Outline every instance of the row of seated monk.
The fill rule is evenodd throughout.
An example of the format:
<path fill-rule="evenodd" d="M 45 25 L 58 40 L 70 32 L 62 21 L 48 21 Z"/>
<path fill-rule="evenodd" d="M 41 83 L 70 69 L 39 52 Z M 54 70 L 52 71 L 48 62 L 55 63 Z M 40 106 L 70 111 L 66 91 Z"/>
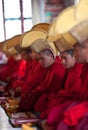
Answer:
<path fill-rule="evenodd" d="M 0 96 L 7 96 L 5 97 L 11 96 L 15 98 L 19 98 L 19 106 L 17 111 L 20 112 L 26 111 L 31 112 L 34 114 L 33 115 L 41 119 L 41 121 L 40 125 L 42 129 L 47 130 L 79 130 L 84 130 L 84 126 L 86 126 L 87 122 L 88 103 L 87 101 L 88 97 L 87 78 L 88 72 L 87 62 L 86 64 L 78 63 L 75 57 L 76 57 L 76 51 L 73 51 L 79 48 L 75 47 L 75 49 L 72 48 L 61 53 L 56 56 L 54 56 L 52 52 L 48 49 L 45 50 L 37 54 L 34 52 L 29 48 L 25 49 L 20 53 L 16 53 L 13 55 L 7 55 L 8 59 L 7 63 L 3 65 L 0 69 Z M 77 60 L 81 61 L 83 57 L 81 57 Z M 84 118 L 87 121 L 83 122 Z"/>

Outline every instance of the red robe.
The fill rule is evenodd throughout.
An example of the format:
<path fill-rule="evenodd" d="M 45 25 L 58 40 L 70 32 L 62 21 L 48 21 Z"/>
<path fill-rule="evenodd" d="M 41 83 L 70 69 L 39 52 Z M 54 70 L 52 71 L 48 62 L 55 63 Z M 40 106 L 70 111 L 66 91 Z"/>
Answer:
<path fill-rule="evenodd" d="M 10 77 L 11 77 L 12 73 L 16 71 L 18 63 L 18 61 L 17 61 L 12 57 L 10 57 L 7 64 L 3 67 L 2 68 L 0 71 L 0 80 L 7 81 L 7 78 Z"/>
<path fill-rule="evenodd" d="M 80 92 L 82 81 L 81 76 L 83 65 L 84 64 L 75 64 L 73 68 L 69 70 L 68 75 L 67 73 L 67 77 L 64 84 L 64 89 L 61 91 L 54 97 L 53 102 L 59 103 L 63 103 L 64 101 L 73 100 L 71 101 L 78 99 L 80 94 Z"/>
<path fill-rule="evenodd" d="M 23 87 L 26 81 L 27 77 L 31 77 L 29 76 L 32 75 L 33 71 L 34 71 L 35 67 L 36 66 L 38 62 L 34 60 L 32 61 L 26 61 L 26 66 L 25 71 L 23 77 L 19 79 L 14 81 L 12 87 L 14 90 L 18 87 L 21 86 L 19 87 Z"/>
<path fill-rule="evenodd" d="M 81 74 L 82 80 L 82 87 L 80 93 L 80 95 L 81 103 L 75 106 L 74 106 L 64 113 L 65 117 L 64 115 L 64 122 L 69 126 L 77 126 L 80 120 L 82 120 L 82 119 L 87 112 L 88 114 L 88 78 L 87 80 L 88 76 L 88 63 L 84 65 L 82 75 Z M 79 106 L 80 108 L 80 114 L 79 111 Z"/>
<path fill-rule="evenodd" d="M 33 71 L 32 75 L 27 76 L 26 80 L 22 87 L 22 91 L 21 98 L 20 106 L 21 110 L 23 109 L 24 110 L 28 110 L 29 108 L 29 101 L 30 95 L 32 90 L 36 88 L 36 86 L 38 86 L 45 78 L 47 73 L 47 69 L 40 65 L 42 64 L 39 63 L 39 61 L 35 67 L 34 71 Z"/>
<path fill-rule="evenodd" d="M 15 66 L 15 67 L 14 71 L 10 74 L 10 81 L 9 79 L 7 87 L 8 91 L 11 90 L 13 85 L 15 81 L 22 79 L 25 73 L 26 67 L 26 61 L 22 59 L 22 60 L 17 61 L 14 66 Z"/>
<path fill-rule="evenodd" d="M 22 88 L 22 95 L 25 91 L 26 94 L 26 92 L 29 93 L 26 91 L 30 91 L 30 90 L 35 88 L 39 83 L 43 81 L 46 75 L 47 71 L 47 69 L 42 66 L 40 66 L 42 65 L 38 62 L 35 67 L 31 75 L 28 74 L 27 79 L 26 77 L 26 82 L 24 84 Z"/>
<path fill-rule="evenodd" d="M 41 114 L 41 118 L 45 118 L 46 117 L 47 119 L 48 113 L 49 115 L 51 109 L 56 105 L 63 103 L 67 101 L 74 101 L 77 97 L 78 99 L 79 93 L 79 92 L 81 85 L 81 81 L 80 74 L 81 76 L 82 66 L 84 65 L 80 64 L 75 64 L 75 65 L 69 72 L 64 85 L 64 89 L 60 91 L 57 91 L 59 92 L 53 95 L 54 96 L 49 96 L 47 100 L 47 105 L 46 103 L 47 108 L 44 108 L 43 113 L 41 110 L 40 112 L 42 112 Z"/>
<path fill-rule="evenodd" d="M 65 69 L 61 62 L 59 62 L 61 61 L 56 59 L 56 61 L 53 65 L 53 70 L 50 71 L 52 72 L 50 72 L 48 77 L 47 75 L 47 79 L 45 83 L 46 85 L 43 86 L 47 86 L 43 88 L 43 87 L 42 85 L 40 89 L 46 89 L 44 90 L 45 92 L 44 93 L 39 99 L 35 105 L 35 111 L 39 112 L 43 112 L 46 108 L 48 101 L 47 103 L 48 99 L 48 98 L 52 98 L 54 94 L 55 96 L 58 90 L 59 92 L 62 88 L 62 86 L 65 74 Z M 50 83 L 51 81 L 50 85 L 47 85 L 49 82 L 50 76 L 51 78 Z M 48 89 L 48 93 L 47 91 Z"/>
<path fill-rule="evenodd" d="M 79 91 L 79 98 L 75 99 L 77 100 L 71 103 L 67 103 L 69 104 L 67 105 L 65 110 L 63 112 L 62 110 L 62 115 L 61 113 L 59 110 L 64 107 L 59 107 L 61 106 L 59 105 L 58 104 L 57 111 L 58 109 L 56 116 L 54 116 L 54 118 L 53 117 L 54 114 L 55 112 L 54 108 L 48 118 L 47 122 L 48 122 L 50 126 L 51 123 L 51 125 L 56 123 L 57 125 L 56 121 L 57 123 L 58 122 L 59 125 L 60 121 L 63 121 L 65 124 L 69 129 L 70 130 L 83 130 L 81 126 L 81 123 L 82 119 L 83 117 L 84 119 L 85 114 L 88 113 L 88 79 L 87 81 L 88 73 L 88 64 L 85 64 L 83 67 L 81 75 L 81 81 L 82 79 L 81 85 Z M 50 120 L 50 115 L 53 119 L 52 118 L 52 121 L 50 121 L 51 119 Z M 61 119 L 62 120 L 58 120 L 59 116 Z M 61 105 L 64 106 L 65 103 L 66 106 L 66 101 L 64 104 Z M 84 123 L 85 125 L 86 121 L 85 121 L 83 122 L 82 123 Z M 55 119 L 56 117 L 57 119 L 57 121 Z M 79 127 L 79 129 L 76 128 Z M 66 130 L 68 129 L 63 129 Z M 60 117 L 60 113 L 61 115 Z M 55 128 L 55 125 L 54 126 Z M 59 128 L 60 130 L 60 127 Z"/>
<path fill-rule="evenodd" d="M 65 74 L 65 70 L 64 67 L 62 72 L 62 69 L 57 61 L 55 61 L 51 66 L 47 68 L 47 73 L 43 79 L 42 82 L 38 82 L 37 86 L 35 87 L 33 87 L 32 92 L 29 92 L 27 89 L 27 93 L 24 95 L 26 95 L 25 99 L 21 100 L 25 102 L 22 103 L 21 101 L 21 106 L 23 106 L 25 110 L 29 110 L 30 111 L 33 107 L 36 102 L 42 94 L 46 94 L 46 95 L 50 93 L 54 93 L 57 92 L 58 88 L 60 91 L 63 79 L 64 76 L 63 75 Z M 36 79 L 36 81 L 38 77 L 37 75 Z M 26 105 L 27 103 L 27 107 Z"/>
<path fill-rule="evenodd" d="M 19 79 L 23 78 L 26 70 L 26 61 L 22 59 L 23 60 L 19 60 L 17 64 L 16 69 L 11 76 L 12 80 L 13 79 L 16 78 L 14 79 Z"/>

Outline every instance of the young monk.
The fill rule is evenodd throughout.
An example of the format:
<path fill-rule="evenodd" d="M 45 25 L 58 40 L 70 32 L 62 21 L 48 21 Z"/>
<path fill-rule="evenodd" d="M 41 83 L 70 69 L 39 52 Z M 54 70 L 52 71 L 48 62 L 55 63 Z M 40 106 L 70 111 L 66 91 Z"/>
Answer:
<path fill-rule="evenodd" d="M 40 62 L 43 67 L 47 69 L 47 73 L 45 77 L 43 78 L 42 82 L 38 82 L 38 84 L 36 84 L 36 86 L 31 87 L 31 90 L 30 87 L 30 83 L 29 86 L 29 91 L 28 89 L 25 91 L 27 92 L 22 95 L 22 99 L 21 102 L 20 107 L 23 107 L 24 109 L 29 111 L 33 109 L 34 105 L 40 96 L 43 94 L 47 96 L 47 94 L 52 93 L 52 94 L 56 92 L 58 92 L 56 91 L 62 89 L 62 85 L 65 72 L 65 70 L 63 66 L 64 65 L 58 64 L 60 63 L 56 60 L 52 50 L 52 48 L 50 48 L 46 46 L 44 46 L 46 47 L 42 49 L 41 47 L 41 52 L 39 49 L 40 58 Z M 40 47 L 42 45 L 47 44 L 46 40 L 42 39 L 38 39 L 40 40 L 36 40 L 35 43 L 35 45 L 36 43 L 38 48 L 38 46 Z M 38 77 L 37 75 L 36 80 Z M 25 105 L 26 104 L 28 105 Z"/>
<path fill-rule="evenodd" d="M 27 79 L 29 76 L 30 78 L 33 73 L 38 63 L 38 56 L 37 55 L 35 56 L 31 49 L 30 48 L 30 47 L 26 48 L 21 49 L 23 50 L 22 57 L 26 62 L 26 67 L 23 77 L 18 79 L 19 80 L 15 80 L 12 85 L 12 89 L 13 88 L 15 92 L 15 96 L 19 95 L 17 93 L 21 94 L 22 92 L 22 87 L 24 87 L 24 84 L 26 86 Z"/>
<path fill-rule="evenodd" d="M 73 101 L 71 105 L 67 107 L 67 110 L 63 113 L 63 117 L 61 121 L 58 122 L 58 125 L 57 130 L 61 129 L 64 130 L 72 130 L 70 129 L 79 130 L 86 130 L 88 128 L 87 121 L 88 105 L 88 88 L 87 90 L 88 84 L 88 79 L 87 81 L 88 73 L 88 62 L 87 64 L 88 60 L 88 33 L 87 29 L 88 25 L 88 21 L 85 21 L 81 23 L 75 27 L 71 30 L 71 35 L 73 35 L 78 41 L 79 42 L 75 45 L 74 49 L 75 51 L 75 55 L 77 62 L 82 63 L 84 63 L 83 70 L 82 68 L 81 81 L 82 79 L 81 88 L 79 90 L 79 97 L 74 103 Z M 64 125 L 64 129 L 63 127 Z"/>
<path fill-rule="evenodd" d="M 73 126 L 75 130 L 87 130 L 88 128 L 87 118 L 88 116 L 87 117 L 88 109 L 88 91 L 87 86 L 88 82 L 87 78 L 88 74 L 88 62 L 87 64 L 88 60 L 88 33 L 87 29 L 88 25 L 88 21 L 83 21 L 85 22 L 82 22 L 76 26 L 71 30 L 71 34 L 78 40 L 78 42 L 75 46 L 74 48 L 75 50 L 75 56 L 78 62 L 80 63 L 84 63 L 84 65 L 81 77 L 82 77 L 82 87 L 80 93 L 81 104 L 80 102 L 79 104 L 72 107 L 70 107 L 67 109 L 69 110 L 64 113 L 65 115 L 64 121 L 67 126 L 70 127 L 68 126 Z M 70 120 L 71 122 L 68 121 Z"/>
<path fill-rule="evenodd" d="M 2 68 L 0 72 L 1 76 L 0 77 L 1 80 L 7 83 L 6 87 L 6 91 L 10 89 L 12 84 L 14 81 L 15 80 L 16 80 L 23 77 L 25 68 L 25 61 L 21 59 L 21 57 L 19 53 L 17 51 L 15 54 L 10 57 L 7 64 L 3 67 Z"/>
<path fill-rule="evenodd" d="M 58 104 L 62 104 L 63 102 L 68 101 L 75 100 L 76 97 L 78 97 L 78 93 L 79 87 L 81 83 L 80 74 L 81 76 L 81 70 L 83 69 L 81 69 L 83 65 L 82 64 L 78 64 L 77 65 L 76 60 L 74 56 L 74 50 L 72 49 L 70 49 L 61 53 L 61 57 L 63 61 L 63 63 L 67 69 L 67 73 L 64 81 L 65 82 L 64 85 L 64 89 L 52 96 L 53 95 L 48 95 L 50 96 L 46 99 L 48 100 L 43 101 L 45 100 L 41 100 L 42 98 L 42 97 L 39 99 L 35 106 L 35 111 L 37 111 L 41 113 L 40 116 L 43 119 L 47 118 L 48 115 L 50 111 L 54 106 Z M 41 110 L 39 106 L 42 106 L 42 110 Z M 53 119 L 54 118 L 50 119 L 53 120 Z M 44 106 L 46 107 L 43 107 Z"/>
<path fill-rule="evenodd" d="M 15 56 L 19 54 L 15 53 L 13 56 L 9 56 L 7 64 L 5 66 L 4 65 L 0 71 L 0 80 L 5 81 L 9 80 L 8 79 L 8 78 L 13 71 L 14 73 L 15 68 L 14 64 L 18 63 L 15 57 L 17 57 Z"/>

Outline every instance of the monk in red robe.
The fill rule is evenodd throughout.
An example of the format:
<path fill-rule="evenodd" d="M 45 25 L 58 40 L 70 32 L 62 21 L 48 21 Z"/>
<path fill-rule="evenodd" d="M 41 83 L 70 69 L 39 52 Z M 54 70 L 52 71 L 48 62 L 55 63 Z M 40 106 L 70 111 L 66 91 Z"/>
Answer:
<path fill-rule="evenodd" d="M 41 113 L 41 118 L 47 118 L 48 114 L 52 108 L 56 105 L 64 102 L 67 101 L 75 100 L 76 96 L 77 98 L 79 94 L 79 90 L 78 92 L 79 88 L 78 87 L 80 86 L 81 82 L 80 76 L 81 72 L 82 69 L 81 69 L 83 65 L 81 64 L 77 64 L 75 59 L 73 55 L 74 51 L 73 49 L 66 51 L 61 54 L 62 59 L 64 62 L 65 67 L 67 68 L 67 72 L 64 85 L 64 89 L 59 92 L 58 92 L 54 95 L 49 95 L 48 99 L 44 101 L 45 100 L 42 100 L 43 97 L 40 98 L 42 99 L 38 101 L 35 106 L 35 110 Z M 42 109 L 41 111 L 40 107 L 37 106 L 42 106 L 42 107 Z M 47 108 L 45 107 L 43 107 L 43 106 L 47 106 Z"/>
<path fill-rule="evenodd" d="M 8 63 L 3 67 L 2 68 L 0 71 L 0 80 L 5 81 L 7 81 L 8 78 L 6 77 L 9 77 L 12 72 L 14 72 L 15 68 L 14 64 L 18 63 L 16 59 L 15 61 L 15 57 L 16 53 L 14 56 L 10 56 L 8 60 Z"/>
<path fill-rule="evenodd" d="M 50 100 L 48 100 L 47 108 L 45 112 L 44 110 L 41 115 L 41 118 L 44 118 L 44 116 L 49 114 L 47 121 L 47 123 L 51 126 L 47 129 L 51 128 L 50 129 L 52 128 L 53 130 L 56 129 L 58 122 L 62 119 L 63 115 L 63 113 L 67 107 L 72 103 L 70 102 L 77 100 L 79 97 L 79 91 L 81 87 L 81 75 L 83 64 L 78 64 L 77 65 L 76 60 L 74 56 L 74 50 L 72 49 L 68 49 L 70 50 L 64 51 L 65 52 L 61 53 L 61 57 L 64 64 L 67 69 L 67 72 L 69 73 L 66 74 L 67 78 L 65 80 L 64 87 L 65 88 L 56 94 L 58 95 L 54 95 Z M 47 119 L 47 116 L 46 117 Z"/>
<path fill-rule="evenodd" d="M 9 66 L 12 68 L 10 69 L 7 65 L 6 68 L 9 69 L 10 72 L 9 73 L 11 74 L 7 75 L 7 79 L 9 75 L 8 85 L 6 86 L 6 90 L 7 89 L 12 92 L 14 90 L 12 90 L 14 87 L 12 86 L 15 86 L 15 88 L 17 87 L 17 83 L 20 81 L 24 82 L 23 81 L 23 79 L 26 74 L 28 71 L 26 73 L 27 68 L 29 68 L 30 67 L 30 70 L 31 68 L 30 66 L 32 65 L 30 65 L 31 63 L 31 56 L 32 50 L 31 52 L 30 48 L 25 48 L 21 49 L 21 51 L 20 58 L 18 54 L 17 53 L 14 57 L 16 60 L 16 62 L 10 62 L 14 64 L 12 64 L 8 63 L 13 66 Z M 28 58 L 28 63 L 27 61 Z M 25 52 L 25 56 L 24 54 Z M 21 59 L 18 59 L 19 58 Z M 14 71 L 11 71 L 12 70 Z"/>
<path fill-rule="evenodd" d="M 12 87 L 16 93 L 15 92 L 16 95 L 14 96 L 17 96 L 16 92 L 17 93 L 18 93 L 22 91 L 22 87 L 27 83 L 25 83 L 28 77 L 32 77 L 30 76 L 32 75 L 34 70 L 35 70 L 35 68 L 38 63 L 38 61 L 34 59 L 33 60 L 32 51 L 29 49 L 31 48 L 25 48 L 23 49 L 22 58 L 25 59 L 26 63 L 26 66 L 23 77 L 22 78 L 18 78 L 18 80 L 15 80 L 12 85 Z"/>
<path fill-rule="evenodd" d="M 23 94 L 26 93 L 29 89 L 32 90 L 30 89 L 34 87 L 39 83 L 43 81 L 41 80 L 44 80 L 46 75 L 47 69 L 40 64 L 38 60 L 38 54 L 35 53 L 34 55 L 34 52 L 32 52 L 32 58 L 31 62 L 29 66 L 28 65 L 29 61 L 28 63 L 29 60 L 27 60 L 27 65 L 28 67 L 26 71 L 25 76 L 21 79 L 23 80 L 20 80 L 16 81 L 13 85 L 13 87 L 16 93 L 18 93 L 20 90 L 21 94 L 21 95 L 25 95 Z M 15 96 L 17 96 L 16 94 Z M 27 57 L 28 59 L 28 56 Z"/>
<path fill-rule="evenodd" d="M 88 57 L 87 58 L 88 54 L 88 47 L 87 49 L 88 44 L 88 40 L 85 40 L 83 43 L 75 45 L 75 54 L 76 58 L 79 63 L 84 63 L 83 69 L 81 77 L 82 77 L 82 87 L 80 93 L 80 95 L 81 103 L 72 107 L 68 108 L 68 110 L 64 113 L 65 117 L 64 115 L 64 122 L 68 125 L 66 126 L 71 126 L 75 127 L 75 129 L 79 130 L 83 130 L 88 128 L 87 125 L 86 117 L 86 113 L 88 113 L 88 93 L 87 89 L 88 81 L 87 79 L 88 75 L 88 65 L 87 61 Z M 80 109 L 80 113 L 79 111 Z"/>
<path fill-rule="evenodd" d="M 11 80 L 15 78 L 17 79 L 19 72 L 20 72 L 19 69 L 20 64 L 22 67 L 25 66 L 25 61 L 24 61 L 20 59 L 20 55 L 19 54 L 15 54 L 14 56 L 9 58 L 8 63 L 3 67 L 2 68 L 0 71 L 0 75 L 2 75 L 0 77 L 1 81 L 6 82 L 6 85 L 4 86 L 4 84 L 1 84 L 3 85 L 1 86 L 6 87 L 6 92 L 8 89 L 9 84 L 8 86 L 9 83 L 10 85 Z M 18 73 L 15 75 L 14 75 L 17 70 Z M 21 75 L 22 73 L 23 72 L 20 73 Z"/>
<path fill-rule="evenodd" d="M 50 101 L 52 99 L 53 99 L 54 96 L 58 94 L 57 93 L 58 90 L 59 92 L 60 91 L 59 86 L 60 88 L 60 84 L 62 89 L 63 89 L 63 83 L 60 83 L 59 78 L 58 80 L 58 84 L 57 82 L 58 87 L 56 88 L 58 88 L 56 92 L 55 90 L 55 92 L 53 92 L 46 94 L 46 93 L 41 96 L 37 102 L 34 107 L 36 112 L 40 112 L 40 113 L 45 111 L 47 109 L 46 106 L 48 106 L 49 101 L 48 103 L 48 97 Z M 60 74 L 57 74 L 61 76 L 59 77 L 62 77 L 64 73 L 65 69 L 60 58 L 60 56 L 57 56 L 55 60 L 56 64 L 57 62 L 58 67 L 57 68 L 57 72 Z M 65 75 L 64 75 L 63 80 L 64 82 L 64 79 Z M 45 118 L 46 116 L 46 114 L 44 113 Z M 56 83 L 55 82 L 55 84 L 56 84 Z M 54 84 L 54 86 L 55 86 L 55 85 Z M 53 87 L 52 86 L 52 88 L 53 88 Z M 40 106 L 41 106 L 41 107 L 40 108 Z"/>
<path fill-rule="evenodd" d="M 84 63 L 84 64 L 81 75 L 81 81 L 82 79 L 81 88 L 79 90 L 79 97 L 76 101 L 69 105 L 65 111 L 64 113 L 63 111 L 63 116 L 61 122 L 59 120 L 57 130 L 61 129 L 64 130 L 87 130 L 88 128 L 87 118 L 88 110 L 88 79 L 87 81 L 88 75 L 88 30 L 87 32 L 88 25 L 88 21 L 85 21 L 81 23 L 72 29 L 71 35 L 73 35 L 78 41 L 76 45 L 74 46 L 75 54 L 76 59 L 78 63 Z M 61 127 L 65 126 L 64 127 L 64 128 Z"/>
<path fill-rule="evenodd" d="M 46 96 L 51 93 L 52 94 L 53 94 L 62 89 L 62 85 L 64 77 L 65 71 L 65 69 L 63 65 L 62 64 L 58 64 L 60 63 L 55 59 L 54 55 L 50 49 L 47 49 L 47 46 L 46 49 L 42 50 L 40 53 L 40 62 L 43 67 L 47 69 L 47 73 L 45 77 L 43 79 L 41 83 L 40 81 L 37 85 L 36 83 L 36 87 L 32 87 L 31 90 L 29 86 L 29 91 L 27 88 L 26 93 L 25 92 L 22 96 L 23 99 L 21 101 L 20 108 L 23 107 L 25 111 L 26 110 L 29 111 L 33 109 L 34 105 L 39 98 L 42 94 L 46 95 Z M 38 79 L 38 75 L 36 78 Z M 30 84 L 29 85 L 30 87 Z"/>

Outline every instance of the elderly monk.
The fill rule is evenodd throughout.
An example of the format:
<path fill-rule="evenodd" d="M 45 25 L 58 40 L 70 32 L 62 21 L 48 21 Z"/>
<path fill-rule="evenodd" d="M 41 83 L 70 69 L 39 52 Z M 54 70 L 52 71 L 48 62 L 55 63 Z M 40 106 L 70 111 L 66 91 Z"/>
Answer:
<path fill-rule="evenodd" d="M 52 93 L 52 94 L 57 92 L 57 90 L 61 90 L 62 88 L 63 78 L 64 80 L 65 69 L 62 64 L 58 64 L 60 63 L 56 60 L 55 55 L 52 48 L 51 48 L 46 40 L 42 39 L 37 39 L 39 40 L 36 40 L 32 46 L 32 50 L 33 48 L 38 54 L 39 52 L 40 57 L 40 61 L 39 61 L 42 66 L 47 69 L 47 73 L 45 77 L 42 81 L 43 82 L 40 82 L 34 86 L 28 89 L 26 89 L 26 92 L 22 95 L 22 99 L 20 104 L 20 108 L 24 108 L 24 110 L 28 111 L 33 110 L 34 105 L 41 95 L 45 95 L 47 98 L 48 94 Z M 35 49 L 35 46 L 39 47 Z M 37 75 L 36 80 L 38 77 Z M 34 76 L 35 78 L 35 75 Z M 29 85 L 30 87 L 30 84 Z"/>

